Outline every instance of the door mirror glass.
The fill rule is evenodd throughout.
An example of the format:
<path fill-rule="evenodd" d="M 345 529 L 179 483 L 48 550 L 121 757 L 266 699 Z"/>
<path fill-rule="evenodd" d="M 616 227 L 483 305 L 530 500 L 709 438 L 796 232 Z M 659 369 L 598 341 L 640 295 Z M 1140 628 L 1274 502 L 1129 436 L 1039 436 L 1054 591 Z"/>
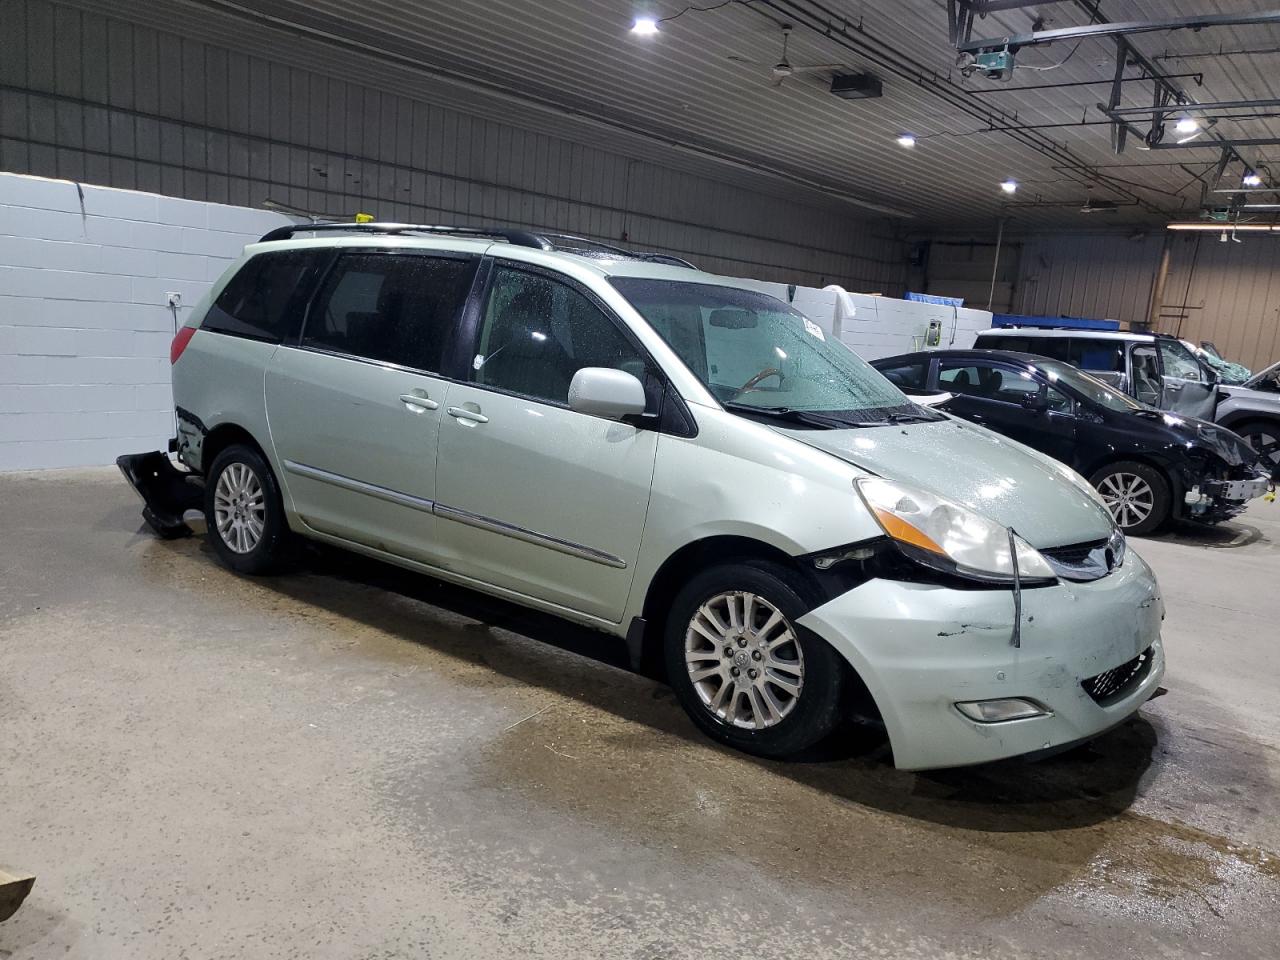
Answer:
<path fill-rule="evenodd" d="M 586 367 L 578 370 L 573 374 L 568 393 L 568 406 L 575 412 L 616 420 L 644 413 L 646 404 L 645 392 L 642 383 L 633 375 L 622 370 L 598 367 Z"/>

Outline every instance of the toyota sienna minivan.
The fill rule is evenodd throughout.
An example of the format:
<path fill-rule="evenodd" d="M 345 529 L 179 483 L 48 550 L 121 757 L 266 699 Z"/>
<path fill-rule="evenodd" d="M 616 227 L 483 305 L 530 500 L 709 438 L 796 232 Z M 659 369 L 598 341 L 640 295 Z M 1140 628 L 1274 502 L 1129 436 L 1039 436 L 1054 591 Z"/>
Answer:
<path fill-rule="evenodd" d="M 234 570 L 255 575 L 276 566 L 290 537 L 312 538 L 544 611 L 625 639 L 635 663 L 659 663 L 693 722 L 714 739 L 765 757 L 790 757 L 822 740 L 848 715 L 882 718 L 898 768 L 951 767 L 1055 749 L 1096 736 L 1131 715 L 1155 692 L 1163 674 L 1161 598 L 1152 570 L 1127 545 L 1095 490 L 1073 471 L 1013 441 L 914 402 L 815 323 L 779 299 L 665 256 L 633 253 L 585 240 L 516 230 L 310 223 L 276 230 L 245 250 L 177 332 L 171 353 L 178 467 L 161 452 L 120 457 L 120 467 L 146 501 L 145 517 L 164 536 L 186 534 L 182 511 L 201 507 L 215 552 Z"/>

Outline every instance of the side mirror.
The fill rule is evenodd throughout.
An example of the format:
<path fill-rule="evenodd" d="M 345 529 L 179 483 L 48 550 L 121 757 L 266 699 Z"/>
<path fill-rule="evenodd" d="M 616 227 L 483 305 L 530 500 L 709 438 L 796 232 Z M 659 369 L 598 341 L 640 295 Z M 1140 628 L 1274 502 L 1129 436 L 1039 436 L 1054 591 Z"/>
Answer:
<path fill-rule="evenodd" d="M 1024 409 L 1034 412 L 1042 412 L 1048 409 L 1048 399 L 1046 395 L 1041 392 L 1023 394 L 1020 403 Z"/>
<path fill-rule="evenodd" d="M 572 377 L 568 393 L 568 404 L 572 411 L 613 420 L 619 420 L 644 413 L 646 405 L 645 391 L 641 381 L 631 374 L 621 370 L 609 368 L 589 367 L 579 369 Z"/>

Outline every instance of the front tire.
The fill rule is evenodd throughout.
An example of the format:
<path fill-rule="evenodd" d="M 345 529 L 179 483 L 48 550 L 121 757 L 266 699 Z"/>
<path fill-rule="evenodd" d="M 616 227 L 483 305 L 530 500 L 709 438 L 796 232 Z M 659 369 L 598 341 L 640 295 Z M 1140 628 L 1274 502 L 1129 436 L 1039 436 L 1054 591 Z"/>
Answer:
<path fill-rule="evenodd" d="M 1126 535 L 1145 535 L 1155 531 L 1171 518 L 1172 500 L 1169 483 L 1160 471 L 1146 464 L 1132 461 L 1120 461 L 1103 467 L 1090 478 L 1092 485 L 1099 490 L 1113 519 Z"/>
<path fill-rule="evenodd" d="M 697 726 L 714 739 L 755 755 L 782 759 L 800 753 L 827 737 L 839 723 L 847 669 L 834 649 L 816 635 L 797 625 L 797 620 L 815 605 L 809 588 L 799 576 L 779 565 L 761 562 L 740 562 L 714 567 L 695 576 L 673 601 L 666 625 L 664 649 L 668 676 L 677 697 Z"/>
<path fill-rule="evenodd" d="M 1247 441 L 1252 448 L 1263 460 L 1273 479 L 1280 479 L 1280 424 L 1268 421 L 1253 421 L 1236 428 L 1239 435 Z"/>
<path fill-rule="evenodd" d="M 223 562 L 237 572 L 249 574 L 269 573 L 281 566 L 287 532 L 279 486 L 269 465 L 258 451 L 246 445 L 234 444 L 221 451 L 214 460 L 206 478 L 205 497 L 205 516 L 209 539 Z"/>

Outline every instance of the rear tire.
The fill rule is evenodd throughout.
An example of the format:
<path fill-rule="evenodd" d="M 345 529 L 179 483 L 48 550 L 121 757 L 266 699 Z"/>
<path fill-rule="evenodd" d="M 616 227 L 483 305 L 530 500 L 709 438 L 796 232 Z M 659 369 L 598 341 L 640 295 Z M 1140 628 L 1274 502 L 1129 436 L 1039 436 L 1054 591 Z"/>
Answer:
<path fill-rule="evenodd" d="M 1235 430 L 1259 455 L 1267 466 L 1273 479 L 1280 479 L 1280 423 L 1272 421 L 1258 420 L 1243 424 Z"/>
<path fill-rule="evenodd" d="M 695 576 L 675 597 L 666 623 L 664 649 L 668 677 L 678 699 L 698 727 L 713 738 L 750 754 L 783 759 L 799 753 L 825 739 L 840 722 L 847 667 L 829 644 L 796 623 L 818 601 L 802 578 L 783 566 L 765 562 L 736 562 L 714 567 Z"/>
<path fill-rule="evenodd" d="M 1133 461 L 1119 461 L 1102 467 L 1089 480 L 1101 493 L 1114 520 L 1126 535 L 1145 535 L 1155 531 L 1172 517 L 1172 499 L 1169 482 L 1160 471 L 1146 464 Z"/>
<path fill-rule="evenodd" d="M 279 569 L 284 559 L 287 531 L 279 486 L 269 465 L 258 451 L 247 445 L 234 444 L 219 452 L 206 477 L 204 509 L 209 539 L 222 561 L 236 572 L 248 574 L 264 574 Z"/>

